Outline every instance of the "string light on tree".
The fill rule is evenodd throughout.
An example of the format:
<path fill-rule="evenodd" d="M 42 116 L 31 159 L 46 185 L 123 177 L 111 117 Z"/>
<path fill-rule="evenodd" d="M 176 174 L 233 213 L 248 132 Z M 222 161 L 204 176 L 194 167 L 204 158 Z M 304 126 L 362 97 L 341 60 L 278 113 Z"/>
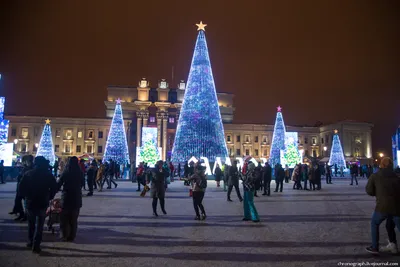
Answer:
<path fill-rule="evenodd" d="M 206 24 L 201 23 L 197 24 L 198 30 L 198 34 L 195 46 L 188 79 L 186 90 L 178 123 L 172 155 L 172 162 L 186 162 L 193 156 L 197 158 L 206 157 L 211 162 L 215 162 L 216 157 L 227 158 L 228 154 L 220 112 L 208 50 L 205 33 Z"/>
<path fill-rule="evenodd" d="M 45 125 L 43 130 L 36 155 L 37 156 L 42 156 L 46 159 L 49 160 L 51 166 L 53 166 L 55 161 L 55 156 L 53 143 L 52 136 L 51 127 L 50 123 L 51 123 L 50 119 L 46 119 L 45 121 Z"/>
<path fill-rule="evenodd" d="M 342 168 L 346 169 L 346 162 L 344 156 L 342 147 L 338 133 L 338 129 L 337 131 L 335 128 L 333 138 L 332 145 L 329 162 L 328 164 L 330 165 L 334 165 L 336 164 L 338 168 L 344 167 Z"/>
<path fill-rule="evenodd" d="M 108 137 L 106 144 L 104 155 L 104 160 L 108 161 L 111 159 L 119 164 L 125 164 L 129 162 L 129 154 L 126 135 L 121 104 L 121 100 L 119 98 L 116 102 L 115 112 L 114 113 Z"/>
<path fill-rule="evenodd" d="M 277 106 L 277 114 L 275 122 L 273 135 L 270 154 L 269 163 L 274 167 L 277 163 L 281 163 L 281 161 L 280 156 L 281 150 L 285 150 L 285 135 L 286 131 L 284 122 L 282 114 L 282 110 L 281 106 Z"/>

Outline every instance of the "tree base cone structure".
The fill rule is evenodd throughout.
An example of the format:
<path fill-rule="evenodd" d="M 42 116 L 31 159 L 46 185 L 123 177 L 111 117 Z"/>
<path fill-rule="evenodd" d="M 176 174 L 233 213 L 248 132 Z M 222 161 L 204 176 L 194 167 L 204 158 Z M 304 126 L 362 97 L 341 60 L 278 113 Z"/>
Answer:
<path fill-rule="evenodd" d="M 36 155 L 36 157 L 38 156 L 42 156 L 46 159 L 49 160 L 50 165 L 53 166 L 55 162 L 55 156 L 53 142 L 52 137 L 52 133 L 49 119 L 47 119 L 41 137 Z"/>
<path fill-rule="evenodd" d="M 103 160 L 107 161 L 111 160 L 111 159 L 119 164 L 125 164 L 129 163 L 129 152 L 128 148 L 125 128 L 124 124 L 121 104 L 121 100 L 119 98 L 116 102 L 116 106 L 111 125 L 105 149 Z"/>
<path fill-rule="evenodd" d="M 204 29 L 204 24 L 200 23 L 198 34 L 193 56 L 186 89 L 182 106 L 178 122 L 174 145 L 172 152 L 172 162 L 186 162 L 194 156 L 198 159 L 205 156 L 211 162 L 216 162 L 216 157 L 227 158 L 228 154 L 220 111 L 215 86 L 208 50 Z"/>
<path fill-rule="evenodd" d="M 338 133 L 338 132 L 336 129 L 333 138 L 331 151 L 328 165 L 334 166 L 336 164 L 339 169 L 342 167 L 343 167 L 344 171 L 347 171 L 346 167 L 346 163 L 342 147 Z"/>
<path fill-rule="evenodd" d="M 277 109 L 277 114 L 275 122 L 273 136 L 271 145 L 271 149 L 269 161 L 270 165 L 274 168 L 276 164 L 281 163 L 281 150 L 285 150 L 285 137 L 286 131 L 284 122 L 281 110 L 283 109 L 279 106 Z"/>

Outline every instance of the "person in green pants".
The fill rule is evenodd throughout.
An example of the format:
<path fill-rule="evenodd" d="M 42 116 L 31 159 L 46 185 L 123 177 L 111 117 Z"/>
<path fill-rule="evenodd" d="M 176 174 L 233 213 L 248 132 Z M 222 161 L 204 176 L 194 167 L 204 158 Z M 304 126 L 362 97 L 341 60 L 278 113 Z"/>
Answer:
<path fill-rule="evenodd" d="M 254 200 L 255 180 L 256 180 L 255 167 L 254 163 L 250 162 L 248 165 L 246 173 L 243 177 L 244 195 L 243 208 L 244 206 L 244 216 L 243 220 L 248 221 L 252 220 L 254 222 L 260 222 L 259 218 L 258 213 L 254 204 Z"/>

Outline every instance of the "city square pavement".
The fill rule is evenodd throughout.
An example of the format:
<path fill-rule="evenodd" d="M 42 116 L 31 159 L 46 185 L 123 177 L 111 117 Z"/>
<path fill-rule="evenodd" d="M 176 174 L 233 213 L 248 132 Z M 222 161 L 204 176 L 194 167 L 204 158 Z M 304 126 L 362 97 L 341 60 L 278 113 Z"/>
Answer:
<path fill-rule="evenodd" d="M 242 222 L 243 208 L 233 191 L 232 198 L 234 202 L 230 203 L 226 202 L 226 193 L 213 182 L 209 182 L 204 202 L 208 217 L 206 221 L 195 221 L 192 202 L 187 189 L 181 181 L 171 183 L 166 193 L 166 209 L 169 215 L 161 215 L 157 218 L 152 216 L 151 199 L 147 196 L 142 198 L 136 190 L 136 185 L 129 182 L 120 182 L 118 188 L 95 193 L 94 197 L 84 197 L 79 219 L 78 235 L 74 243 L 63 243 L 58 241 L 58 236 L 45 231 L 42 246 L 43 251 L 40 256 L 32 254 L 25 246 L 27 239 L 27 223 L 14 223 L 13 216 L 7 215 L 13 205 L 16 184 L 11 182 L 0 186 L 1 211 L 0 216 L 0 266 L 27 266 L 32 267 L 65 266 L 210 266 L 346 266 L 340 263 L 372 264 L 379 262 L 388 262 L 395 266 L 400 260 L 400 256 L 384 255 L 372 256 L 363 249 L 370 244 L 370 217 L 374 207 L 374 198 L 367 196 L 365 192 L 366 179 L 361 180 L 359 186 L 349 186 L 349 179 L 341 180 L 333 179 L 334 185 L 323 185 L 322 191 L 302 191 L 292 190 L 292 183 L 284 185 L 284 193 L 273 193 L 271 197 L 261 196 L 254 200 L 261 219 L 260 223 Z M 381 243 L 386 242 L 387 236 L 383 223 L 381 227 Z"/>

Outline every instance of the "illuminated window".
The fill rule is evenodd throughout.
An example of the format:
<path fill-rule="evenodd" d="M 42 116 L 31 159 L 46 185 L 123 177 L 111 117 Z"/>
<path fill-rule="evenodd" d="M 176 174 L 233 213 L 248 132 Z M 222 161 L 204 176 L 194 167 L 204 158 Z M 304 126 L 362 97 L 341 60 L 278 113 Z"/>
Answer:
<path fill-rule="evenodd" d="M 87 153 L 93 153 L 93 146 L 91 145 L 87 145 Z"/>
<path fill-rule="evenodd" d="M 231 142 L 231 135 L 227 135 L 227 142 Z"/>
<path fill-rule="evenodd" d="M 88 138 L 90 139 L 94 138 L 94 131 L 93 130 L 89 130 L 88 133 Z"/>
<path fill-rule="evenodd" d="M 150 122 L 153 123 L 155 122 L 155 117 L 153 116 L 152 115 L 149 119 Z"/>
<path fill-rule="evenodd" d="M 21 131 L 21 137 L 24 139 L 28 138 L 28 128 L 22 128 Z"/>
<path fill-rule="evenodd" d="M 72 137 L 72 131 L 73 130 L 70 129 L 66 130 L 66 131 L 65 135 L 67 139 L 73 138 Z"/>
<path fill-rule="evenodd" d="M 250 142 L 250 135 L 246 135 L 245 138 L 245 142 L 248 143 Z"/>
<path fill-rule="evenodd" d="M 355 157 L 360 157 L 360 148 L 356 147 L 358 148 L 355 148 Z"/>
<path fill-rule="evenodd" d="M 82 131 L 78 131 L 78 136 L 77 134 L 78 138 L 82 138 L 83 136 L 83 132 Z"/>
<path fill-rule="evenodd" d="M 76 147 L 76 151 L 77 153 L 81 153 L 81 145 L 77 145 Z"/>
<path fill-rule="evenodd" d="M 263 141 L 262 142 L 266 144 L 268 143 L 268 137 L 267 136 L 263 136 L 263 140 L 262 138 Z"/>
<path fill-rule="evenodd" d="M 175 121 L 176 120 L 172 117 L 169 117 L 169 123 L 173 124 Z"/>
<path fill-rule="evenodd" d="M 71 144 L 67 143 L 66 142 L 64 149 L 65 153 L 71 153 Z"/>
<path fill-rule="evenodd" d="M 55 132 L 55 136 L 57 137 L 61 137 L 60 136 L 61 131 L 58 127 Z"/>
<path fill-rule="evenodd" d="M 312 144 L 315 145 L 316 143 L 316 138 L 312 138 Z"/>

